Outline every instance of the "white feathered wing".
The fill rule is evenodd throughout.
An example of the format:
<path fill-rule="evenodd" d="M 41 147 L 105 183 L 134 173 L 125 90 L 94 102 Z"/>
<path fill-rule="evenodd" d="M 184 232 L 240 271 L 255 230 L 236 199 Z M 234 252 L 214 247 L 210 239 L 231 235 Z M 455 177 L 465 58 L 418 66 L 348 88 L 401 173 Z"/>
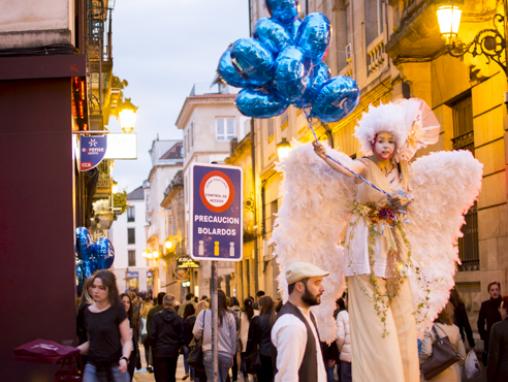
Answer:
<path fill-rule="evenodd" d="M 473 204 L 480 192 L 483 166 L 469 151 L 452 151 L 450 152 L 435 152 L 415 160 L 410 168 L 410 191 L 414 199 L 409 208 L 406 234 L 410 243 L 413 262 L 418 271 L 410 273 L 410 280 L 414 298 L 417 323 L 419 335 L 422 336 L 425 330 L 431 327 L 433 320 L 446 304 L 449 298 L 449 291 L 454 285 L 454 276 L 459 262 L 457 240 L 462 236 L 461 228 L 464 223 L 464 215 Z"/>
<path fill-rule="evenodd" d="M 352 178 L 342 175 L 331 168 L 315 154 L 311 143 L 295 147 L 288 158 L 279 164 L 279 170 L 283 171 L 284 179 L 282 186 L 282 202 L 272 235 L 272 241 L 275 245 L 275 252 L 280 271 L 278 281 L 283 300 L 287 301 L 287 283 L 285 277 L 285 270 L 288 263 L 295 260 L 302 260 L 313 263 L 330 272 L 330 276 L 324 279 L 325 292 L 321 297 L 321 304 L 313 308 L 318 324 L 321 340 L 330 342 L 336 339 L 336 329 L 333 317 L 334 301 L 341 294 L 345 287 L 344 276 L 344 252 L 340 245 L 341 235 L 348 221 L 353 199 L 354 186 Z M 346 164 L 352 160 L 347 155 L 328 149 L 328 154 Z"/>

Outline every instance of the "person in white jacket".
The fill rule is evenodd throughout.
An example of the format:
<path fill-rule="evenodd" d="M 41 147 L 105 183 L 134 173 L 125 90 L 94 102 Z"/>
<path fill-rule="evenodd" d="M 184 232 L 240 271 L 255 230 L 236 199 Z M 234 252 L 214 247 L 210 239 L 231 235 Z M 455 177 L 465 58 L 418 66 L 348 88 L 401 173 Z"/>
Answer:
<path fill-rule="evenodd" d="M 352 374 L 351 363 L 352 359 L 351 342 L 349 319 L 349 315 L 347 309 L 347 298 L 340 298 L 336 301 L 339 306 L 339 310 L 336 321 L 337 331 L 337 337 L 336 342 L 340 352 L 340 382 L 352 382 Z"/>

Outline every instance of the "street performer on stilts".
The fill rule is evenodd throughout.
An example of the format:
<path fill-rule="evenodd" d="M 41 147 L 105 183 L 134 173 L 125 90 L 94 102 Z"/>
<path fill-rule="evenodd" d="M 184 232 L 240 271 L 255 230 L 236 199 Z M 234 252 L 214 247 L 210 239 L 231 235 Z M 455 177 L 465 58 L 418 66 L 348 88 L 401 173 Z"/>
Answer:
<path fill-rule="evenodd" d="M 342 292 L 347 280 L 352 348 L 352 374 L 354 382 L 420 382 L 417 339 L 421 337 L 448 299 L 458 258 L 456 243 L 464 220 L 463 215 L 474 202 L 481 188 L 482 166 L 468 151 L 436 152 L 409 163 L 419 149 L 438 142 L 441 127 L 432 111 L 422 100 L 413 98 L 370 107 L 354 130 L 364 156 L 355 160 L 316 141 L 311 145 L 298 146 L 280 166 L 284 172 L 283 201 L 273 234 L 276 255 L 281 269 L 279 280 L 281 291 L 285 289 L 284 271 L 286 264 L 295 259 L 309 261 L 329 271 L 332 275 L 326 279 L 322 303 L 315 311 L 322 340 L 334 340 L 333 302 Z"/>

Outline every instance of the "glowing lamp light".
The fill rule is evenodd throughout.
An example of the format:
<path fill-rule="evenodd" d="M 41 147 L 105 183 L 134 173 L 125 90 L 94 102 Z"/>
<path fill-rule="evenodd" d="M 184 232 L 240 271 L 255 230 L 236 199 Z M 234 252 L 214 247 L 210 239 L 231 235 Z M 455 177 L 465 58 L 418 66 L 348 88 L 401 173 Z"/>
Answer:
<path fill-rule="evenodd" d="M 132 133 L 134 130 L 136 122 L 136 115 L 137 107 L 133 105 L 129 98 L 126 98 L 123 103 L 122 108 L 118 115 L 119 120 L 122 132 L 127 133 Z"/>
<path fill-rule="evenodd" d="M 457 36 L 459 30 L 461 18 L 462 11 L 458 3 L 450 2 L 452 3 L 443 3 L 438 6 L 436 12 L 441 35 L 442 35 L 448 44 L 450 42 Z"/>
<path fill-rule="evenodd" d="M 173 245 L 172 241 L 168 240 L 166 242 L 165 240 L 164 246 L 166 250 L 171 250 L 173 246 Z"/>
<path fill-rule="evenodd" d="M 289 142 L 288 142 L 286 138 L 282 138 L 282 139 L 277 145 L 277 152 L 278 158 L 279 160 L 283 160 L 287 158 L 288 157 L 291 150 L 291 146 Z"/>

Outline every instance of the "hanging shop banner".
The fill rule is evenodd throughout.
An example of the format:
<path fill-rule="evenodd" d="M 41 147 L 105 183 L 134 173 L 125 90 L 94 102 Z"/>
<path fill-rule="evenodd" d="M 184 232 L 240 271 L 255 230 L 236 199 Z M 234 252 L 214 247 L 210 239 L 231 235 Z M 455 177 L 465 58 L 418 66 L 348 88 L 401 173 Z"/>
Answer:
<path fill-rule="evenodd" d="M 191 223 L 190 231 L 191 257 L 196 260 L 207 260 L 238 261 L 242 259 L 243 235 L 243 215 L 242 170 L 238 167 L 221 165 L 193 164 L 191 168 Z"/>
<path fill-rule="evenodd" d="M 79 157 L 80 163 L 80 171 L 88 171 L 98 166 L 104 158 L 106 152 L 107 146 L 107 138 L 105 135 L 101 136 L 80 136 L 80 153 Z"/>

